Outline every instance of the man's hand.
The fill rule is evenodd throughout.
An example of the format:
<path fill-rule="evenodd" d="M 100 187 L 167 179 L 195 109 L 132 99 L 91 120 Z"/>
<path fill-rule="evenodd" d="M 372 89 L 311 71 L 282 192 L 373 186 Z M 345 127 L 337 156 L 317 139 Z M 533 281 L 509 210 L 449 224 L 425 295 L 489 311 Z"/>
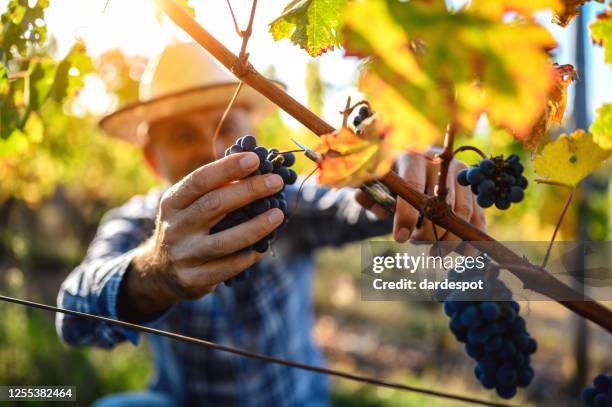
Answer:
<path fill-rule="evenodd" d="M 256 154 L 250 152 L 231 155 L 197 169 L 172 186 L 162 197 L 154 234 L 139 250 L 123 280 L 120 292 L 119 313 L 122 317 L 155 315 L 181 299 L 195 299 L 214 290 L 216 285 L 243 271 L 261 259 L 263 255 L 253 250 L 239 252 L 244 248 L 253 244 L 270 233 L 282 223 L 284 216 L 280 209 L 272 209 L 238 226 L 210 235 L 209 230 L 228 213 L 256 200 L 277 193 L 283 186 L 281 176 L 270 174 L 245 178 L 259 166 L 259 160 Z"/>
<path fill-rule="evenodd" d="M 467 166 L 454 158 L 449 167 L 447 182 L 447 201 L 455 213 L 466 221 L 481 229 L 486 231 L 486 223 L 482 208 L 477 205 L 475 197 L 470 190 L 457 184 L 456 179 L 456 173 Z M 429 160 L 423 155 L 411 152 L 401 155 L 396 164 L 397 173 L 414 189 L 432 196 L 438 180 L 439 165 Z M 396 241 L 401 243 L 409 240 L 414 243 L 436 241 L 430 220 L 424 220 L 420 228 L 416 228 L 419 212 L 407 202 L 398 197 L 394 221 L 393 234 Z M 361 205 L 370 210 L 382 219 L 386 218 L 389 214 L 383 207 L 377 204 L 369 197 L 361 191 L 357 191 L 356 198 Z M 436 225 L 437 234 L 440 241 L 460 241 L 460 238 Z"/>

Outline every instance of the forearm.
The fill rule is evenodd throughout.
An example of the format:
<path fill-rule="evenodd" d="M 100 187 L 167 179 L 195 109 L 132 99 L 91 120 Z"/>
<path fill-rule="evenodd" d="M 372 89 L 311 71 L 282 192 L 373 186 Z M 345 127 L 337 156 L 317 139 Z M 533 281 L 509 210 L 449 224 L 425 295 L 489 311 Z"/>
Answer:
<path fill-rule="evenodd" d="M 138 248 L 123 277 L 119 290 L 117 305 L 119 317 L 123 320 L 139 323 L 154 320 L 179 299 L 167 289 L 170 278 L 161 278 L 165 275 L 159 270 L 163 262 L 155 258 L 155 239 L 150 238 Z"/>

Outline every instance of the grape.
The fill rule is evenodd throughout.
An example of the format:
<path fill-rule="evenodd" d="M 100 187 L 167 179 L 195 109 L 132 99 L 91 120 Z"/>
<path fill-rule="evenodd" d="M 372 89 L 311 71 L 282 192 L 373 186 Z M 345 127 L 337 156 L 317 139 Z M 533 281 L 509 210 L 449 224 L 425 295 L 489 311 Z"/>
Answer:
<path fill-rule="evenodd" d="M 261 162 L 265 161 L 268 155 L 268 150 L 264 147 L 262 146 L 258 146 L 254 148 L 253 151 L 259 158 L 260 162 Z"/>
<path fill-rule="evenodd" d="M 492 206 L 494 203 L 494 198 L 489 196 L 483 195 L 478 195 L 477 200 L 477 204 L 483 208 L 487 208 Z"/>
<path fill-rule="evenodd" d="M 230 147 L 230 154 L 234 154 L 243 152 L 243 148 L 238 145 L 235 144 Z"/>
<path fill-rule="evenodd" d="M 297 179 L 297 173 L 290 168 L 295 162 L 295 155 L 289 152 L 281 153 L 275 148 L 269 150 L 262 146 L 257 146 L 255 136 L 248 135 L 238 138 L 235 143 L 225 150 L 225 156 L 251 150 L 259 157 L 260 163 L 259 167 L 249 175 L 249 177 L 273 172 L 282 177 L 284 184 L 293 184 Z M 280 208 L 286 216 L 288 207 L 284 193 L 279 192 L 274 195 L 256 200 L 228 214 L 209 230 L 211 234 L 218 233 L 246 222 L 254 217 L 267 211 L 272 208 Z M 275 230 L 251 246 L 245 247 L 240 252 L 252 250 L 262 253 L 267 251 L 271 241 L 276 237 Z M 258 265 L 256 264 L 224 282 L 228 286 L 248 280 L 251 272 Z"/>
<path fill-rule="evenodd" d="M 487 176 L 492 176 L 494 173 L 496 166 L 495 164 L 492 160 L 488 159 L 483 159 L 479 164 L 479 166 L 482 172 Z"/>
<path fill-rule="evenodd" d="M 486 296 L 480 294 L 476 297 L 469 297 L 460 290 L 436 290 L 436 299 L 443 298 L 445 314 L 450 318 L 449 327 L 458 341 L 465 343 L 465 352 L 477 362 L 473 373 L 485 389 L 494 389 L 500 397 L 507 399 L 515 397 L 518 387 L 526 387 L 532 382 L 534 375 L 529 356 L 537 350 L 537 342 L 527 333 L 525 320 L 517 315 L 520 310 L 519 304 L 511 299 L 511 293 L 502 281 L 497 279 L 498 273 L 487 274 L 486 286 L 492 289 Z M 473 267 L 462 274 L 450 269 L 448 279 L 454 281 L 462 279 L 470 281 L 482 278 L 482 269 L 477 274 Z M 605 379 L 599 379 L 601 388 L 605 388 Z M 488 300 L 495 291 L 497 301 Z M 490 267 L 490 261 L 487 257 L 486 267 Z"/>
<path fill-rule="evenodd" d="M 283 153 L 284 162 L 283 160 L 283 166 L 288 167 L 290 167 L 294 165 L 295 163 L 295 156 L 294 154 L 290 152 L 285 152 L 287 153 Z"/>
<path fill-rule="evenodd" d="M 283 182 L 287 183 L 287 181 L 289 178 L 289 170 L 285 167 L 281 167 L 283 166 L 276 168 L 274 172 L 280 176 L 283 180 Z"/>
<path fill-rule="evenodd" d="M 358 127 L 363 121 L 364 120 L 372 115 L 371 111 L 368 107 L 364 105 L 365 106 L 361 106 L 359 110 L 357 115 L 353 118 L 353 123 L 354 127 Z"/>
<path fill-rule="evenodd" d="M 285 182 L 286 184 L 290 185 L 294 184 L 297 180 L 298 176 L 296 172 L 294 170 L 290 169 L 288 171 L 289 174 L 288 177 Z"/>
<path fill-rule="evenodd" d="M 263 253 L 268 250 L 269 246 L 268 241 L 266 240 L 260 240 L 253 245 L 254 250 L 258 252 L 259 253 Z"/>
<path fill-rule="evenodd" d="M 511 202 L 517 203 L 523 200 L 524 194 L 523 190 L 520 187 L 516 186 L 512 186 L 510 189 L 509 193 L 509 197 Z"/>
<path fill-rule="evenodd" d="M 504 197 L 498 196 L 495 200 L 495 206 L 499 209 L 504 210 L 509 208 L 510 204 L 510 200 Z"/>
<path fill-rule="evenodd" d="M 457 181 L 460 185 L 465 186 L 471 185 L 467 179 L 467 175 L 468 169 L 463 169 L 457 173 Z"/>
<path fill-rule="evenodd" d="M 358 112 L 359 116 L 366 118 L 372 115 L 369 109 L 366 105 L 363 106 L 361 106 Z"/>
<path fill-rule="evenodd" d="M 266 198 L 255 201 L 251 203 L 251 211 L 253 215 L 258 215 L 265 212 L 271 208 L 270 201 Z"/>
<path fill-rule="evenodd" d="M 259 171 L 263 174 L 271 173 L 272 172 L 274 168 L 272 163 L 268 160 L 264 159 L 265 160 L 261 161 L 259 168 Z"/>
<path fill-rule="evenodd" d="M 243 137 L 240 143 L 241 148 L 245 151 L 253 151 L 257 146 L 257 142 L 255 137 L 250 135 L 248 135 Z"/>
<path fill-rule="evenodd" d="M 469 168 L 458 171 L 456 177 L 458 185 L 465 186 L 469 186 L 472 193 L 477 196 L 477 204 L 485 209 L 495 204 L 498 209 L 503 210 L 508 209 L 512 203 L 516 203 L 521 202 L 524 198 L 524 191 L 528 184 L 527 178 L 521 175 L 524 169 L 517 154 L 511 154 L 505 161 L 501 156 L 483 159 L 477 164 Z"/>
<path fill-rule="evenodd" d="M 604 393 L 608 391 L 608 390 L 612 385 L 612 377 L 610 377 L 604 374 L 600 374 L 594 378 L 593 383 L 594 386 L 597 391 Z"/>
<path fill-rule="evenodd" d="M 287 202 L 284 200 L 279 200 L 279 209 L 281 209 L 284 214 L 287 214 L 288 207 L 287 206 Z"/>
<path fill-rule="evenodd" d="M 478 194 L 480 195 L 484 195 L 491 196 L 495 191 L 495 184 L 492 180 L 488 179 L 484 179 L 478 186 Z"/>
<path fill-rule="evenodd" d="M 471 168 L 468 172 L 466 177 L 469 183 L 474 186 L 478 186 L 478 184 L 482 182 L 485 178 L 485 176 L 481 170 L 477 168 Z"/>

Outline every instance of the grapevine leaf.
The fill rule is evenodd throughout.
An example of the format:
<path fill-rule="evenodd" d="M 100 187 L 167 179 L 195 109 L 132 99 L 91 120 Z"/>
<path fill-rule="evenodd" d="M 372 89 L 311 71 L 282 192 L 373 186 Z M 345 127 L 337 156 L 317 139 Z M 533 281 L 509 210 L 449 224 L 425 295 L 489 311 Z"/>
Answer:
<path fill-rule="evenodd" d="M 597 20 L 590 25 L 591 34 L 593 42 L 605 48 L 605 62 L 612 64 L 612 10 L 608 9 L 597 16 Z"/>
<path fill-rule="evenodd" d="M 93 71 L 93 64 L 90 57 L 87 55 L 85 45 L 81 42 L 77 42 L 62 61 L 58 64 L 52 88 L 50 92 L 50 97 L 54 100 L 60 103 L 73 96 L 83 87 L 83 80 L 84 76 Z"/>
<path fill-rule="evenodd" d="M 49 4 L 49 0 L 37 0 L 35 7 L 29 7 L 28 0 L 11 0 L 1 18 L 3 27 L 0 31 L 0 51 L 9 53 L 14 46 L 21 56 L 26 54 L 28 44 L 37 45 L 41 45 L 47 40 L 47 33 L 46 24 L 44 24 L 44 12 Z"/>
<path fill-rule="evenodd" d="M 6 67 L 1 63 L 0 64 L 0 107 L 2 107 L 6 96 L 7 95 L 9 90 L 8 71 Z"/>
<path fill-rule="evenodd" d="M 415 0 L 408 2 L 393 0 L 372 0 L 367 2 L 350 2 L 343 13 L 345 26 L 343 34 L 348 55 L 372 57 L 360 79 L 360 86 L 376 111 L 382 112 L 389 121 L 391 144 L 396 148 L 411 146 L 422 149 L 442 139 L 443 131 L 450 120 L 457 120 L 462 133 L 472 133 L 482 113 L 487 113 L 492 124 L 513 130 L 516 138 L 523 139 L 528 137 L 532 127 L 543 111 L 548 93 L 553 84 L 554 74 L 546 51 L 555 46 L 555 41 L 545 29 L 531 20 L 522 22 L 502 20 L 497 14 L 476 5 L 450 13 L 443 0 Z"/>
<path fill-rule="evenodd" d="M 603 150 L 599 145 L 595 143 L 592 136 L 580 129 L 569 135 L 562 134 L 558 139 L 544 146 L 540 154 L 536 156 L 533 163 L 535 172 L 542 177 L 541 180 L 545 182 L 564 185 L 572 187 L 576 185 L 585 177 L 598 167 L 608 158 L 612 155 L 612 150 Z"/>
<path fill-rule="evenodd" d="M 311 56 L 316 57 L 340 44 L 339 36 L 341 20 L 341 10 L 347 0 L 292 0 L 284 9 L 282 15 L 269 24 L 269 29 L 275 41 L 283 39 L 290 39 L 292 43 L 306 50 Z"/>
<path fill-rule="evenodd" d="M 4 126 L 7 126 L 4 122 L 4 105 L 8 95 L 10 88 L 8 77 L 8 73 L 6 67 L 0 63 L 0 141 L 4 138 L 5 134 Z"/>
<path fill-rule="evenodd" d="M 49 95 L 53 84 L 56 71 L 56 64 L 49 59 L 43 59 L 36 63 L 29 77 L 29 90 L 30 94 L 29 105 L 29 109 L 36 112 L 43 104 Z"/>
<path fill-rule="evenodd" d="M 590 131 L 593 136 L 594 142 L 598 144 L 603 149 L 608 150 L 612 150 L 612 103 L 604 104 L 604 105 L 597 110 L 597 117 L 592 124 L 590 128 Z"/>
<path fill-rule="evenodd" d="M 390 158 L 389 146 L 383 133 L 380 133 L 376 121 L 372 121 L 363 124 L 375 128 L 371 131 L 379 137 L 362 137 L 350 129 L 344 127 L 337 131 L 321 136 L 319 144 L 313 149 L 322 154 L 323 159 L 319 163 L 319 169 L 318 182 L 322 185 L 335 187 L 348 186 L 356 187 L 369 180 L 383 176 L 391 169 L 392 162 Z"/>
<path fill-rule="evenodd" d="M 567 104 L 567 89 L 571 83 L 576 79 L 576 72 L 573 66 L 568 64 L 564 65 L 560 65 L 554 64 L 555 74 L 555 84 L 551 89 L 548 96 L 548 102 L 545 110 L 533 127 L 531 132 L 529 138 L 524 139 L 524 146 L 528 149 L 532 151 L 536 150 L 546 133 L 553 123 L 561 124 Z"/>
<path fill-rule="evenodd" d="M 562 27 L 566 27 L 569 23 L 575 16 L 579 14 L 578 8 L 590 0 L 563 0 L 564 9 L 562 13 L 556 13 L 553 17 L 552 21 L 557 24 L 561 25 Z M 595 0 L 601 3 L 604 0 Z"/>

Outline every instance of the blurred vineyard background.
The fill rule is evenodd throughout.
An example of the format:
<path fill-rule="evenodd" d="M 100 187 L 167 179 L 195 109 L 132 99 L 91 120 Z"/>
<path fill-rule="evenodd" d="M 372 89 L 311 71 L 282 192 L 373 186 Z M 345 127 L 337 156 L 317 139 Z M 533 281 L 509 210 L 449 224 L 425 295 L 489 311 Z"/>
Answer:
<path fill-rule="evenodd" d="M 95 127 L 99 118 L 84 107 L 77 82 L 73 93 L 61 98 L 47 98 L 37 111 L 31 113 L 20 129 L 7 128 L 5 117 L 0 140 L 0 293 L 52 304 L 63 278 L 80 262 L 104 212 L 159 183 L 147 168 L 138 149 L 106 137 Z M 421 386 L 486 398 L 491 394 L 481 389 L 472 374 L 474 365 L 447 328 L 447 321 L 438 304 L 361 302 L 359 288 L 359 244 L 323 250 L 318 254 L 318 273 L 313 294 L 317 317 L 314 332 L 332 366 Z M 146 345 L 138 348 L 125 344 L 110 352 L 100 350 L 67 348 L 58 338 L 54 330 L 53 315 L 0 302 L 0 385 L 76 385 L 81 406 L 105 394 L 143 388 L 152 375 L 152 366 Z M 573 405 L 581 382 L 599 371 L 612 371 L 612 337 L 598 328 L 591 329 L 554 302 L 522 303 L 529 329 L 541 344 L 533 362 L 537 378 L 515 403 L 523 405 Z M 490 233 L 500 240 L 549 240 L 569 191 L 532 182 L 524 203 L 505 211 L 487 210 Z M 611 240 L 610 164 L 593 175 L 583 184 L 561 228 L 559 240 Z M 127 56 L 113 49 L 91 59 L 82 48 L 78 68 L 69 74 L 69 79 L 97 83 L 115 107 L 137 100 L 138 81 L 147 62 L 144 57 Z M 339 406 L 392 406 L 396 405 L 451 406 L 448 401 L 338 381 L 335 386 L 334 403 Z M 289 133 L 311 144 L 314 136 L 287 127 L 278 113 L 260 125 L 258 136 L 264 144 L 290 148 Z M 485 130 L 469 141 L 485 151 L 507 154 L 516 153 L 529 163 L 526 152 L 503 130 L 491 135 Z M 306 79 L 306 103 L 314 111 L 321 114 L 330 84 L 320 79 L 318 62 L 309 62 Z M 32 70 L 37 57 L 60 59 L 52 37 L 28 56 L 22 70 Z M 565 127 L 574 129 L 579 105 L 574 105 Z M 26 76 L 13 79 L 13 87 L 28 87 Z M 298 163 L 304 175 L 312 170 L 312 164 L 304 160 Z M 461 158 L 470 163 L 476 159 L 468 154 Z M 266 73 L 275 75 L 271 67 Z"/>

